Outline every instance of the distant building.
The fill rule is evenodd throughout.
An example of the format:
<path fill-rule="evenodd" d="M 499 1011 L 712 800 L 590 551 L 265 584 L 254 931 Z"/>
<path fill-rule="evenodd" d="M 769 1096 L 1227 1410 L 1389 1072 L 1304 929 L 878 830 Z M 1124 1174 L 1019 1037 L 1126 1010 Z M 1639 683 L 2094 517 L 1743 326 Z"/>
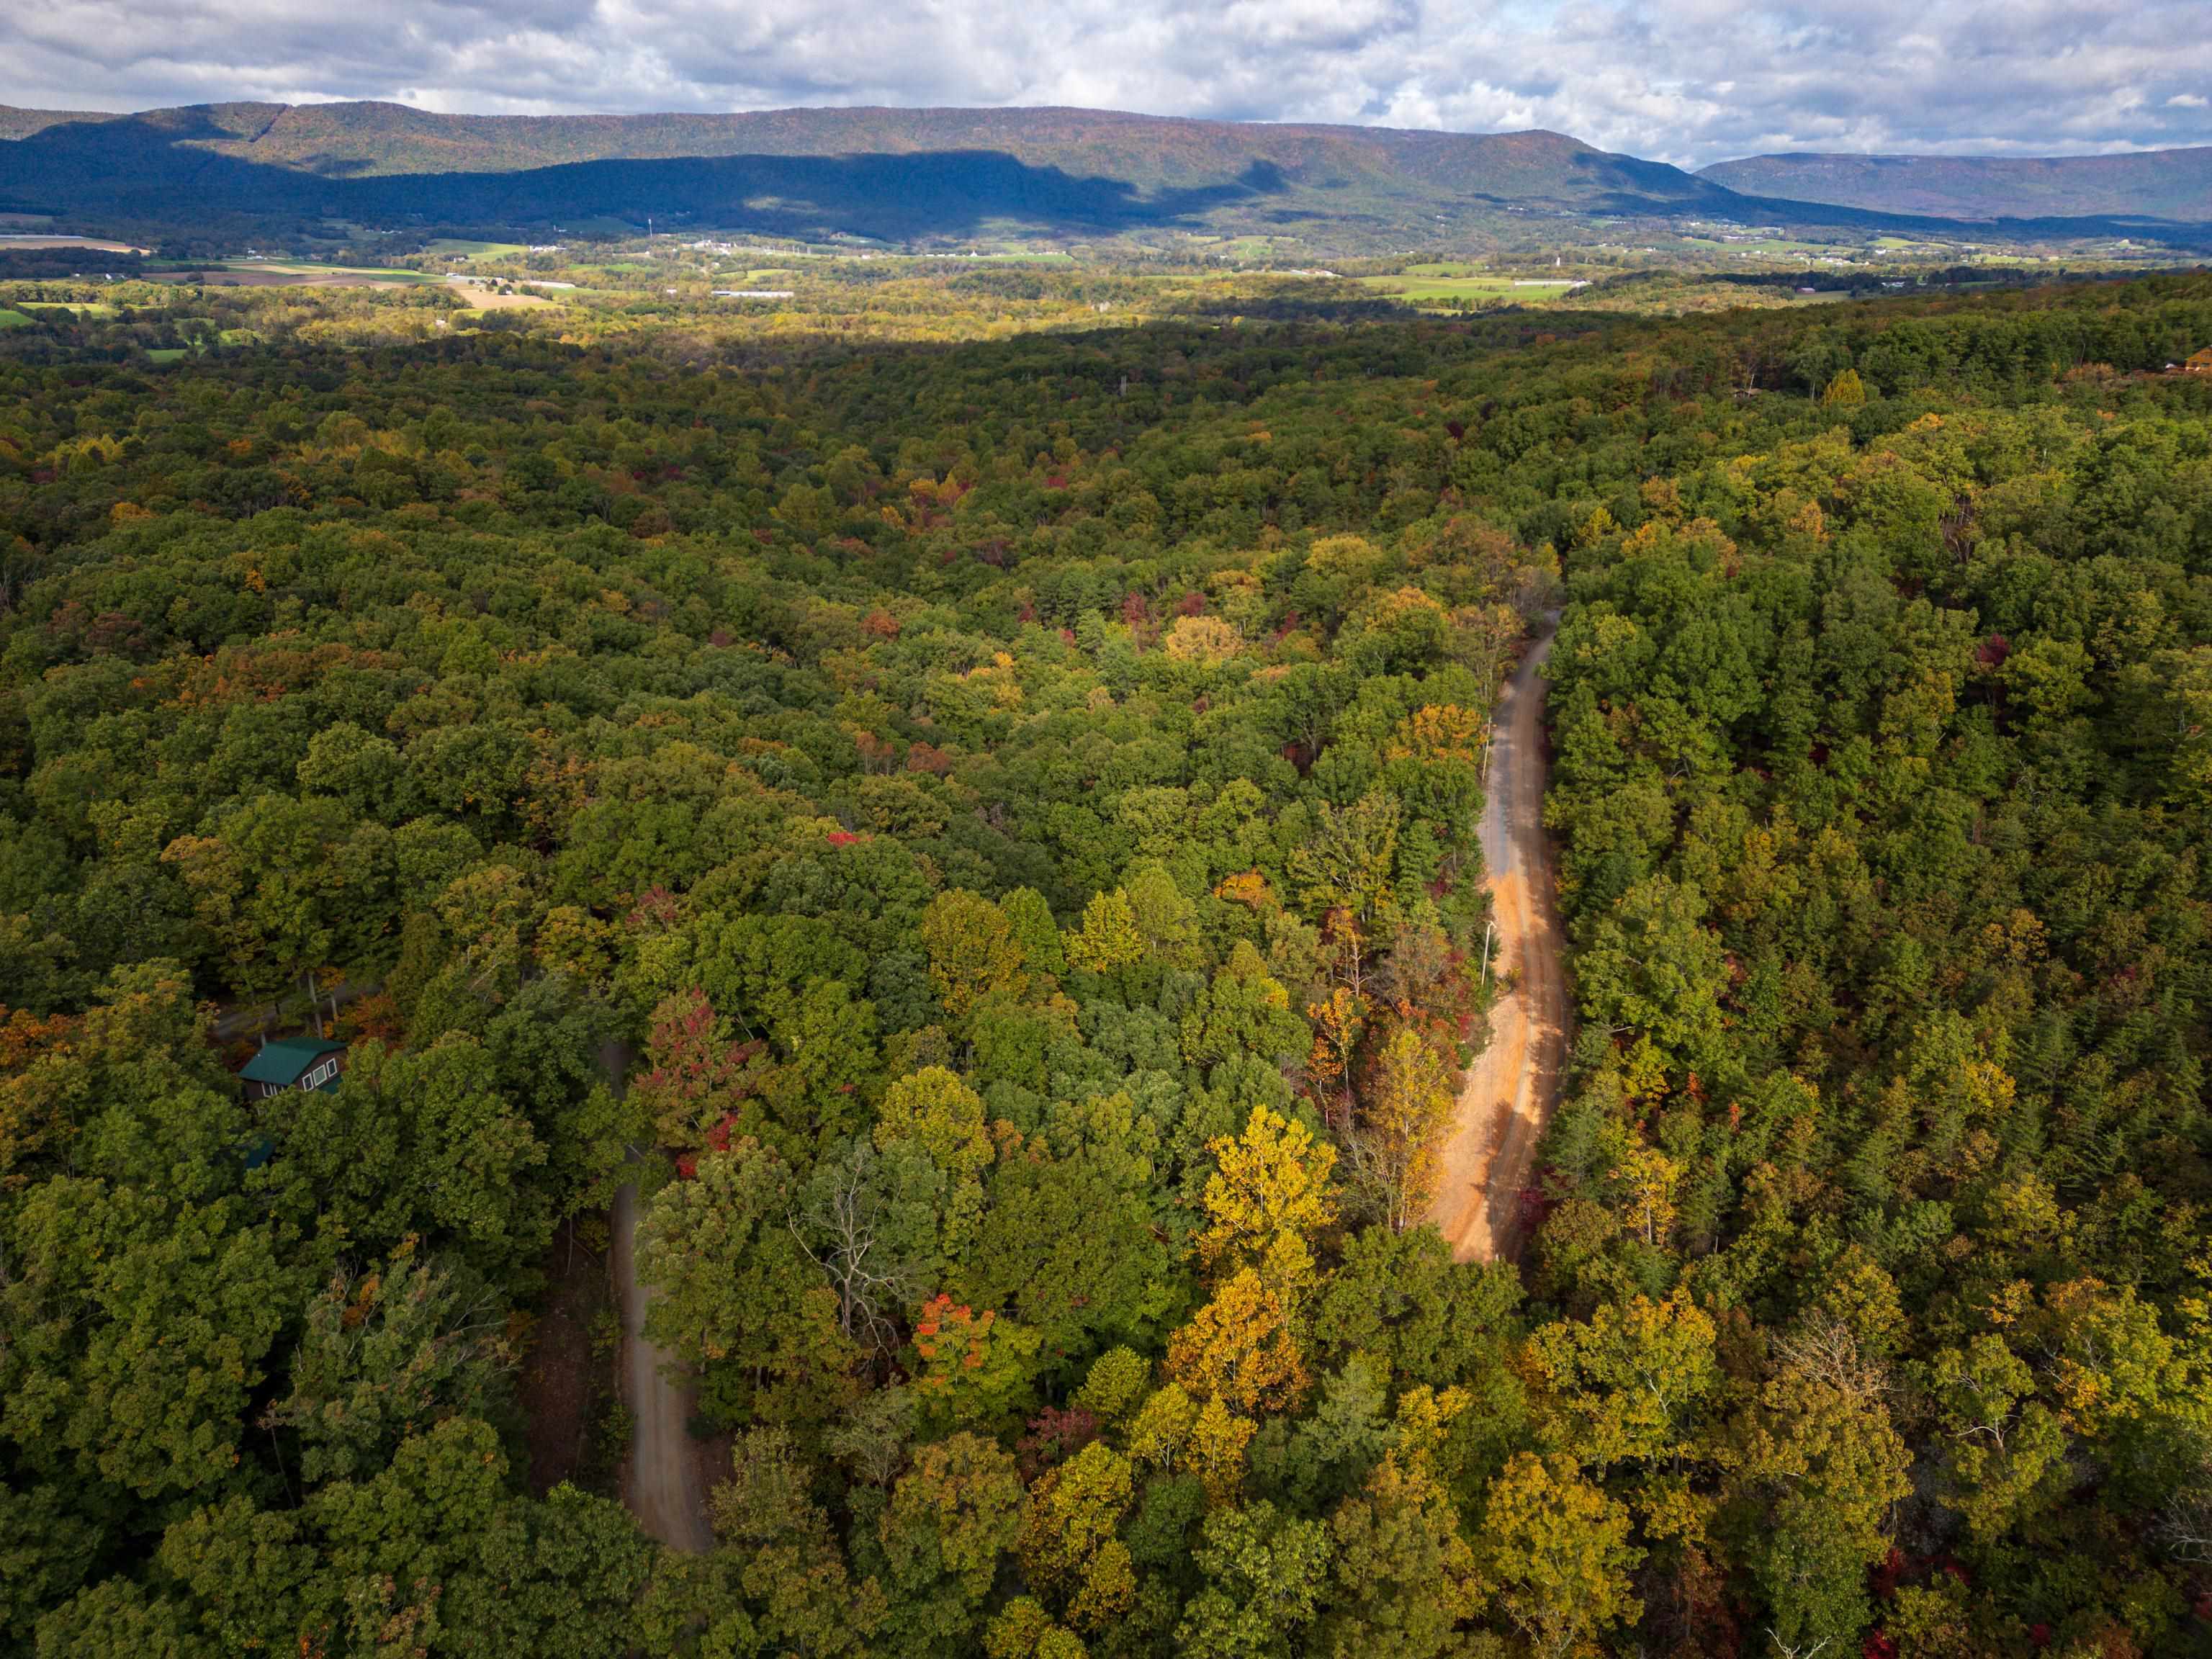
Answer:
<path fill-rule="evenodd" d="M 2189 357 L 2184 366 L 2186 372 L 2212 374 L 2212 347 L 2198 351 Z"/>
<path fill-rule="evenodd" d="M 267 1042 L 239 1072 L 248 1100 L 258 1100 L 293 1090 L 332 1091 L 344 1066 L 345 1045 L 329 1040 L 300 1037 Z"/>

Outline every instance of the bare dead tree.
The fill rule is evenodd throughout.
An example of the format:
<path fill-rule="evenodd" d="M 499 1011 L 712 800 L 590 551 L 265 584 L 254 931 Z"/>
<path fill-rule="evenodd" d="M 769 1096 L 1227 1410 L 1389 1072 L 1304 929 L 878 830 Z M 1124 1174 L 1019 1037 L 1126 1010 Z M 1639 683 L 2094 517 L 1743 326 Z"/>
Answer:
<path fill-rule="evenodd" d="M 880 1241 L 878 1212 L 879 1198 L 874 1182 L 875 1153 L 865 1140 L 855 1139 L 847 1158 L 823 1169 L 827 1179 L 812 1186 L 806 1210 L 787 1218 L 792 1233 L 804 1252 L 823 1270 L 839 1296 L 841 1329 L 881 1362 L 896 1352 L 902 1338 L 893 1314 L 913 1302 L 920 1289 Z"/>
<path fill-rule="evenodd" d="M 2173 1559 L 2195 1565 L 2212 1565 L 2212 1447 L 2199 1446 L 2192 1474 L 2179 1483 L 2178 1488 L 2160 1510 L 2153 1531 Z"/>
<path fill-rule="evenodd" d="M 1886 1369 L 1862 1352 L 1856 1335 L 1844 1320 L 1817 1309 L 1790 1330 L 1775 1336 L 1772 1346 L 1784 1367 L 1863 1407 L 1880 1401 L 1892 1390 Z"/>

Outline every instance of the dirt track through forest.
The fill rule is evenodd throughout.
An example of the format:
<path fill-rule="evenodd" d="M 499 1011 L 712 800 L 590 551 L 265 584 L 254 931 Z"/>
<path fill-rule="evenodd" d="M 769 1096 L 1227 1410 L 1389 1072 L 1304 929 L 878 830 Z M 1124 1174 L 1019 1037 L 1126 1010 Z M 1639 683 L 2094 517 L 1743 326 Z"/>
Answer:
<path fill-rule="evenodd" d="M 1551 649 L 1554 621 L 1547 620 L 1509 684 L 1495 714 L 1489 777 L 1480 832 L 1497 929 L 1491 966 L 1494 978 L 1518 972 L 1519 983 L 1491 1009 L 1489 1042 L 1466 1073 L 1451 1127 L 1440 1154 L 1441 1176 L 1432 1217 L 1459 1260 L 1489 1261 L 1518 1248 L 1522 1193 L 1531 1184 L 1535 1149 L 1553 1108 L 1566 1040 L 1567 1009 L 1550 850 L 1541 818 L 1547 774 L 1544 725 L 1545 688 L 1540 671 Z"/>
<path fill-rule="evenodd" d="M 688 1433 L 690 1397 L 665 1375 L 672 1358 L 647 1340 L 643 1332 L 646 1310 L 654 1294 L 635 1275 L 635 1234 L 639 1218 L 638 1189 L 632 1182 L 617 1191 L 612 1216 L 612 1267 L 622 1309 L 622 1394 L 633 1415 L 633 1440 L 623 1472 L 623 1498 L 647 1534 L 674 1548 L 701 1553 L 713 1546 L 698 1460 Z M 623 1045 L 611 1043 L 601 1048 L 601 1066 L 617 1089 L 623 1087 L 629 1056 Z"/>

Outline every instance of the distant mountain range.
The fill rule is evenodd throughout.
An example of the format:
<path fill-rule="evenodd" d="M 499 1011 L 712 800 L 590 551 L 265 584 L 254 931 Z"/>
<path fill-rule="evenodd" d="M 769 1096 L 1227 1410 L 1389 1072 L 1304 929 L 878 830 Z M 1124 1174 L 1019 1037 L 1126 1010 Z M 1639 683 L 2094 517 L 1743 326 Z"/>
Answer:
<path fill-rule="evenodd" d="M 439 115 L 389 103 L 226 104 L 114 115 L 0 109 L 0 211 L 52 213 L 82 227 L 183 227 L 199 234 L 336 218 L 371 225 L 569 227 L 597 222 L 861 238 L 901 242 L 1009 233 L 1095 238 L 1173 230 L 1284 237 L 1324 252 L 1407 247 L 1470 235 L 1588 240 L 1592 222 L 1711 219 L 1845 232 L 1879 228 L 1911 210 L 1879 196 L 1796 194 L 1717 168 L 1699 175 L 1542 131 L 1483 136 L 1359 127 L 1222 123 L 1070 109 L 804 109 L 747 113 L 528 118 Z M 2040 234 L 2084 234 L 2212 223 L 2212 207 L 2177 219 L 2165 195 L 2135 204 L 2121 190 L 2075 224 L 2063 207 L 2033 210 Z M 1830 159 L 1784 157 L 1729 165 L 1741 169 Z"/>
<path fill-rule="evenodd" d="M 1972 221 L 2067 217 L 2129 217 L 2199 225 L 2212 223 L 2212 146 L 2117 155 L 2044 159 L 1817 154 L 1770 155 L 1724 162 L 1703 169 L 1697 176 L 1734 191 L 1864 209 Z"/>

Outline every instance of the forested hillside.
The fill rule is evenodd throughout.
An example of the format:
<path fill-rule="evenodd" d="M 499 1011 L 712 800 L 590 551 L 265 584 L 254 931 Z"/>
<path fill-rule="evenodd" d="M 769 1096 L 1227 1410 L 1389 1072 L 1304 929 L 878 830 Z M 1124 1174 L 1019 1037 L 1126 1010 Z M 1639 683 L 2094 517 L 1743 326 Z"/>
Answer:
<path fill-rule="evenodd" d="M 41 1655 L 1354 1656 L 2203 1654 L 2212 1639 L 2212 1339 L 2205 1057 L 2212 1041 L 2212 376 L 2161 372 L 2212 340 L 2212 283 L 2194 278 L 1681 322 L 1579 319 L 1179 326 L 933 347 L 759 345 L 731 360 L 511 330 L 377 346 L 292 342 L 146 366 L 0 359 L 0 1646 Z M 1486 712 L 1530 617 L 1554 605 L 1555 827 L 1581 1024 L 1524 1261 L 1455 1265 L 1431 1227 L 1431 1151 L 1484 1012 L 1477 816 Z M 532 1418 L 562 1284 L 592 1267 L 615 1182 L 644 1175 L 653 1335 L 679 1357 L 720 1465 L 707 1554 L 649 1544 L 591 1456 L 537 1477 Z M 230 1074 L 266 1008 L 350 1043 L 337 1087 L 246 1104 Z"/>
<path fill-rule="evenodd" d="M 531 241 L 593 222 L 791 235 L 957 244 L 975 239 L 1255 236 L 1334 254 L 1399 252 L 1443 240 L 1520 242 L 1531 234 L 1522 214 L 1551 221 L 1541 234 L 1586 244 L 1627 237 L 1620 221 L 1722 220 L 1802 227 L 1858 241 L 1881 228 L 1942 235 L 1946 227 L 1833 205 L 1756 199 L 1667 164 L 1601 150 L 1559 132 L 1466 133 L 1374 127 L 1196 120 L 1085 109 L 803 108 L 737 113 L 536 117 L 457 115 L 364 101 L 315 105 L 214 104 L 112 116 L 58 116 L 0 106 L 0 210 L 64 216 L 74 228 L 143 228 L 173 243 L 215 236 L 228 252 L 342 221 L 403 230 L 433 225 L 535 227 Z M 2085 222 L 2059 234 L 2095 236 L 2101 228 Z"/>
<path fill-rule="evenodd" d="M 1791 154 L 1754 156 L 1702 168 L 1698 176 L 1743 192 L 1834 203 L 1876 211 L 1919 213 L 1965 220 L 2024 219 L 2080 216 L 2119 216 L 2202 225 L 2212 222 L 2212 146 L 2106 155 L 2044 158 L 1976 156 Z"/>

